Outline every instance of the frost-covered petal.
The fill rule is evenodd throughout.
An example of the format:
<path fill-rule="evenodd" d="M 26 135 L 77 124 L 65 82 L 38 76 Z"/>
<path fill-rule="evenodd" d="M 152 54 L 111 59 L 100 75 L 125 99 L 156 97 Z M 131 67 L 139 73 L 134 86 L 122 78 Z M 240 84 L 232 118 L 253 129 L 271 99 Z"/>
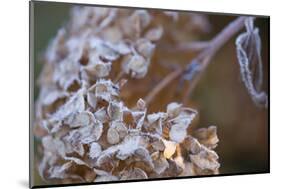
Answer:
<path fill-rule="evenodd" d="M 101 79 L 97 81 L 96 84 L 92 86 L 89 90 L 90 91 L 94 91 L 97 98 L 100 98 L 109 102 L 114 96 L 118 96 L 119 92 L 119 87 L 111 82 L 110 80 L 105 80 Z"/>
<path fill-rule="evenodd" d="M 167 109 L 166 112 L 168 113 L 169 117 L 175 117 L 179 115 L 182 109 L 181 110 L 182 105 L 175 102 L 174 102 L 172 103 L 171 103 L 167 105 Z"/>
<path fill-rule="evenodd" d="M 137 179 L 147 179 L 148 177 L 145 171 L 139 168 L 132 168 L 131 170 L 123 172 L 121 177 L 120 180 L 124 180 Z"/>
<path fill-rule="evenodd" d="M 207 150 L 203 150 L 199 153 L 195 155 L 190 155 L 190 157 L 191 161 L 195 164 L 200 168 L 204 170 L 204 169 L 215 170 L 219 168 L 220 164 L 217 162 L 218 156 L 214 151 Z"/>
<path fill-rule="evenodd" d="M 107 132 L 107 140 L 110 144 L 114 144 L 119 143 L 120 139 L 120 137 L 118 131 L 114 128 L 110 127 Z"/>
<path fill-rule="evenodd" d="M 146 74 L 148 70 L 149 63 L 150 62 L 146 60 L 141 56 L 136 54 L 134 55 L 130 55 L 128 56 L 123 60 L 122 67 L 125 73 L 129 74 L 134 78 L 143 78 Z"/>
<path fill-rule="evenodd" d="M 62 106 L 51 116 L 51 120 L 54 121 L 59 121 L 64 119 L 72 114 L 73 114 L 84 111 L 85 109 L 85 104 L 83 95 L 83 91 L 81 90 L 79 90 L 79 91 L 69 98 L 69 100 Z"/>
<path fill-rule="evenodd" d="M 155 41 L 159 40 L 162 36 L 163 32 L 163 28 L 160 26 L 153 28 L 148 31 L 147 32 L 145 35 L 145 37 L 151 41 Z"/>
<path fill-rule="evenodd" d="M 96 121 L 94 116 L 91 112 L 87 111 L 84 111 L 76 114 L 72 114 L 72 116 L 68 117 L 65 122 L 67 124 L 72 128 L 83 126 L 87 126 L 92 124 Z"/>
<path fill-rule="evenodd" d="M 141 39 L 137 41 L 136 44 L 136 49 L 138 52 L 139 53 L 144 57 L 146 58 L 150 58 L 151 57 L 153 53 L 155 48 L 155 44 L 151 43 L 149 40 L 145 39 Z"/>
<path fill-rule="evenodd" d="M 109 104 L 109 105 L 107 109 L 108 114 L 110 119 L 113 120 L 122 120 L 123 116 L 123 104 L 121 102 L 111 101 Z"/>
<path fill-rule="evenodd" d="M 94 159 L 98 157 L 99 157 L 99 154 L 100 156 L 102 150 L 100 145 L 96 142 L 94 142 L 90 144 L 89 155 L 90 158 Z"/>
<path fill-rule="evenodd" d="M 174 126 L 173 124 L 169 133 L 169 135 L 170 139 L 178 143 L 180 143 L 184 140 L 187 135 L 186 131 L 187 127 L 186 125 L 182 124 L 174 124 Z"/>
<path fill-rule="evenodd" d="M 100 78 L 108 76 L 111 70 L 111 63 L 105 63 L 98 61 L 100 62 L 96 62 L 92 64 L 88 65 L 85 68 L 84 66 L 84 70 L 91 76 L 94 76 Z"/>

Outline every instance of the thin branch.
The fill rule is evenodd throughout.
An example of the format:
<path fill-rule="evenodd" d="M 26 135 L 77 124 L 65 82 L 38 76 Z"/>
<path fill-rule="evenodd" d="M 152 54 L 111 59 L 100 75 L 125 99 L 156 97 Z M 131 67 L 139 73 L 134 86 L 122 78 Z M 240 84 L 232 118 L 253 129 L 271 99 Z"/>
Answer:
<path fill-rule="evenodd" d="M 207 67 L 211 61 L 213 57 L 222 46 L 226 44 L 229 40 L 243 28 L 246 17 L 243 16 L 238 18 L 229 24 L 218 34 L 210 41 L 209 46 L 208 48 L 207 48 L 198 55 L 193 61 L 196 61 L 201 63 L 201 70 L 197 75 L 197 77 L 193 80 L 188 88 L 184 93 L 183 98 L 183 103 L 185 104 L 189 98 L 195 87 L 199 81 L 202 75 L 202 74 Z"/>
<path fill-rule="evenodd" d="M 191 62 L 198 62 L 202 66 L 200 71 L 196 76 L 196 77 L 191 84 L 188 90 L 184 92 L 184 102 L 186 102 L 186 100 L 190 95 L 193 90 L 200 79 L 203 71 L 204 71 L 217 51 L 236 34 L 244 27 L 244 22 L 247 17 L 242 16 L 236 19 L 229 24 L 218 34 L 210 41 L 205 43 L 201 42 L 200 42 L 203 47 L 206 43 L 208 43 L 208 47 L 204 47 L 204 49 L 198 56 L 194 58 Z M 177 78 L 187 70 L 181 69 L 177 69 L 168 75 L 158 84 L 156 86 L 145 98 L 147 105 L 150 104 L 157 95 L 174 80 Z"/>
<path fill-rule="evenodd" d="M 211 42 L 207 41 L 196 41 L 194 42 L 187 42 L 179 44 L 175 49 L 175 50 L 180 51 L 198 51 L 203 50 L 208 47 L 209 47 L 209 43 Z"/>
<path fill-rule="evenodd" d="M 161 82 L 156 85 L 156 86 L 144 99 L 147 105 L 148 106 L 153 100 L 157 94 L 175 79 L 179 77 L 183 71 L 182 69 L 176 69 L 176 70 L 172 72 L 164 78 Z"/>

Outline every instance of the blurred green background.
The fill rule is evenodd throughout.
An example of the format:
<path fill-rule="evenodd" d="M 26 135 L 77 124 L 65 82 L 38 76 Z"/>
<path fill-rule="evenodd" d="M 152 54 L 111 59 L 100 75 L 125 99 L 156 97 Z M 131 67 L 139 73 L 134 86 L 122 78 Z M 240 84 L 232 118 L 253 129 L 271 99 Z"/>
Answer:
<path fill-rule="evenodd" d="M 220 141 L 216 150 L 219 154 L 221 166 L 220 173 L 227 174 L 265 172 L 269 172 L 268 135 L 269 126 L 268 123 L 268 109 L 261 109 L 256 107 L 251 100 L 241 80 L 238 63 L 236 58 L 235 39 L 231 39 L 225 46 L 215 57 L 200 81 L 197 86 L 191 97 L 191 101 L 197 105 L 199 113 L 199 120 L 198 127 L 205 127 L 213 124 L 218 126 L 218 134 Z M 42 66 L 42 55 L 51 39 L 55 36 L 58 29 L 68 21 L 69 17 L 70 4 L 35 2 L 34 19 L 35 49 L 34 47 L 35 58 L 34 73 L 37 78 Z M 264 71 L 264 87 L 268 92 L 269 46 L 269 18 L 258 18 L 255 23 L 260 30 L 262 41 L 262 52 Z M 224 27 L 228 23 L 236 17 L 232 16 L 214 15 L 212 13 L 209 17 L 212 28 L 211 33 L 203 37 L 209 40 Z M 35 169 L 35 182 L 39 184 L 45 183 L 39 177 Z M 38 88 L 35 84 L 35 95 L 35 99 L 38 94 Z"/>

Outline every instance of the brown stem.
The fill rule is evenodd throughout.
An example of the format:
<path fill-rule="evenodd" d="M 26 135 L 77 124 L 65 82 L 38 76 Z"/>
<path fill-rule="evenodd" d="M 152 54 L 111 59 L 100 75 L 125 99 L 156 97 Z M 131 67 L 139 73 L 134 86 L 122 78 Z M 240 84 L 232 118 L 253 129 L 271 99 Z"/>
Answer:
<path fill-rule="evenodd" d="M 182 51 L 199 51 L 203 50 L 208 47 L 209 47 L 209 41 L 197 41 L 193 42 L 187 42 L 179 44 L 176 48 L 174 48 L 175 50 Z"/>
<path fill-rule="evenodd" d="M 200 79 L 200 77 L 202 74 L 203 70 L 205 70 L 210 61 L 216 52 L 227 42 L 237 33 L 244 27 L 244 22 L 247 17 L 242 16 L 236 19 L 229 24 L 218 34 L 209 42 L 208 43 L 208 47 L 204 48 L 206 50 L 204 50 L 196 57 L 190 62 L 195 61 L 201 63 L 202 67 L 202 69 L 197 76 L 193 81 L 190 86 L 188 90 L 184 92 L 184 97 L 183 101 L 186 102 L 186 100 L 190 95 L 193 90 Z M 147 105 L 149 105 L 161 90 L 168 86 L 172 81 L 180 76 L 184 71 L 183 69 L 177 69 L 165 77 L 145 98 Z"/>
<path fill-rule="evenodd" d="M 209 47 L 205 49 L 202 53 L 200 53 L 198 57 L 200 58 L 208 56 L 210 60 L 214 54 L 227 42 L 237 33 L 244 27 L 244 25 L 245 19 L 248 17 L 242 16 L 240 17 L 239 17 L 230 23 L 218 34 L 209 42 Z M 206 64 L 208 64 L 207 61 Z"/>
<path fill-rule="evenodd" d="M 248 17 L 241 16 L 233 21 L 229 24 L 218 34 L 210 41 L 209 46 L 208 48 L 207 48 L 198 55 L 194 60 L 201 62 L 202 67 L 200 72 L 197 75 L 195 79 L 191 82 L 189 87 L 188 88 L 184 93 L 183 98 L 183 104 L 187 104 L 186 103 L 198 82 L 203 74 L 202 74 L 207 67 L 211 61 L 213 57 L 222 46 L 226 44 L 229 40 L 243 28 L 245 20 Z"/>
<path fill-rule="evenodd" d="M 144 99 L 147 105 L 148 106 L 153 100 L 157 94 L 169 84 L 171 84 L 169 83 L 175 79 L 180 76 L 183 71 L 182 69 L 176 69 L 176 70 L 172 72 L 164 78 L 161 82 L 156 85 L 156 86 Z"/>

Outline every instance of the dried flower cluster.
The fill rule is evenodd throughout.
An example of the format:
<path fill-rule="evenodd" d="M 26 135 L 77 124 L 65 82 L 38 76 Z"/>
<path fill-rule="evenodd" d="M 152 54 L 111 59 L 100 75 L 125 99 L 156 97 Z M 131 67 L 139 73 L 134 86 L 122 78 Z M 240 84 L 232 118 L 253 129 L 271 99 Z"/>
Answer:
<path fill-rule="evenodd" d="M 180 103 L 173 102 L 167 105 L 165 112 L 161 112 L 149 114 L 144 100 L 139 99 L 134 108 L 128 108 L 120 97 L 120 91 L 125 83 L 124 79 L 112 80 L 112 74 L 117 70 L 136 79 L 144 77 L 147 73 L 154 50 L 163 33 L 163 28 L 152 21 L 153 14 L 145 10 L 128 10 L 108 8 L 76 7 L 72 11 L 70 23 L 64 28 L 60 29 L 57 35 L 48 48 L 46 54 L 46 62 L 39 81 L 40 91 L 36 106 L 36 113 L 35 128 L 40 130 L 36 135 L 42 137 L 43 154 L 39 167 L 39 171 L 42 178 L 63 183 L 76 182 L 91 182 L 168 177 L 213 174 L 217 174 L 219 166 L 217 153 L 213 150 L 218 142 L 215 126 L 199 129 L 191 136 L 186 130 L 198 112 L 184 107 Z M 166 11 L 166 16 L 171 14 Z M 176 15 L 172 15 L 176 20 Z"/>

